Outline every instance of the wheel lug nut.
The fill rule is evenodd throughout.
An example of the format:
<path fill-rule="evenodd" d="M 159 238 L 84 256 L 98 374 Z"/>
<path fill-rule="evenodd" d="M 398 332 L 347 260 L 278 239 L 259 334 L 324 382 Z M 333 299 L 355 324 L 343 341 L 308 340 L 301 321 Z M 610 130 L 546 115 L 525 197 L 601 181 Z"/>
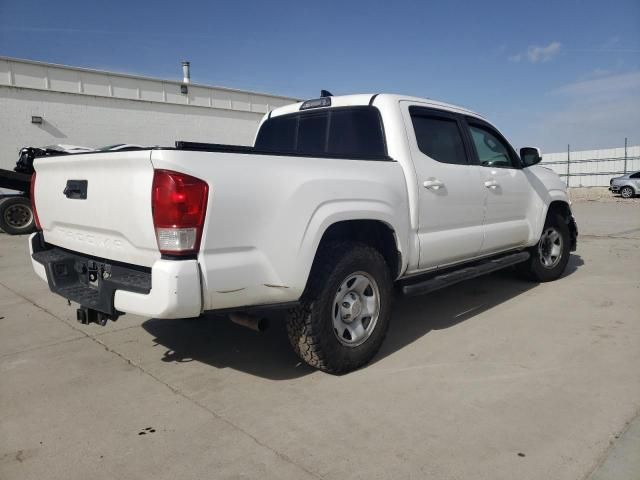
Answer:
<path fill-rule="evenodd" d="M 345 302 L 342 303 L 342 307 L 347 308 L 349 308 L 350 304 L 349 303 L 345 301 Z"/>

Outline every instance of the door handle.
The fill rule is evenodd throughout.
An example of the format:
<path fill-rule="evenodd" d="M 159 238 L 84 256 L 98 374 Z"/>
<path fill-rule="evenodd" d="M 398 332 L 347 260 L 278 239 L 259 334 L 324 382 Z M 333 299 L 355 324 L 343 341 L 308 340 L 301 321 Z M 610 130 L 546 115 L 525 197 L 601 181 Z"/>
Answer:
<path fill-rule="evenodd" d="M 500 186 L 499 185 L 498 182 L 494 180 L 487 180 L 489 181 L 485 181 L 484 184 L 486 188 L 495 189 Z"/>
<path fill-rule="evenodd" d="M 439 190 L 439 189 L 444 187 L 444 183 L 438 180 L 427 180 L 423 182 L 423 186 L 428 189 L 435 190 Z"/>

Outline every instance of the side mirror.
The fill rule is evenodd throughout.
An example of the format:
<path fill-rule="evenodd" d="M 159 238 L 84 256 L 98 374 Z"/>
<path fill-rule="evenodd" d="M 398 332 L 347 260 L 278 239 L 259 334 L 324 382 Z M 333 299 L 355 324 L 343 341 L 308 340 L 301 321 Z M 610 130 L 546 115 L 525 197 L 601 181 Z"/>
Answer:
<path fill-rule="evenodd" d="M 541 153 L 539 148 L 531 147 L 524 147 L 520 149 L 520 157 L 523 164 L 525 168 L 532 166 L 539 163 L 542 159 Z"/>

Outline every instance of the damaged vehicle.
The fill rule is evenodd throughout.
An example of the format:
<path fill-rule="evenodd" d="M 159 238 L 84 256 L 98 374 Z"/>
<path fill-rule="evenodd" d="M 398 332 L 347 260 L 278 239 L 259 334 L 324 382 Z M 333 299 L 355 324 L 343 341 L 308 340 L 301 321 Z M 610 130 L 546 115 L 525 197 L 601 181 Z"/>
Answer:
<path fill-rule="evenodd" d="M 212 312 L 229 314 L 234 321 L 259 330 L 263 311 L 285 311 L 289 341 L 302 360 L 311 366 L 338 375 L 364 366 L 378 351 L 389 328 L 394 294 L 419 295 L 510 266 L 534 282 L 560 279 L 578 239 L 565 184 L 551 171 L 536 165 L 542 160 L 538 148 L 522 148 L 518 154 L 495 126 L 482 116 L 464 108 L 426 99 L 390 94 L 332 96 L 326 91 L 322 97 L 275 109 L 263 117 L 253 147 L 183 142 L 176 142 L 176 146 L 36 158 L 32 190 L 38 231 L 28 240 L 34 269 L 52 291 L 78 304 L 77 320 L 104 324 L 128 312 L 156 318 L 189 318 Z"/>

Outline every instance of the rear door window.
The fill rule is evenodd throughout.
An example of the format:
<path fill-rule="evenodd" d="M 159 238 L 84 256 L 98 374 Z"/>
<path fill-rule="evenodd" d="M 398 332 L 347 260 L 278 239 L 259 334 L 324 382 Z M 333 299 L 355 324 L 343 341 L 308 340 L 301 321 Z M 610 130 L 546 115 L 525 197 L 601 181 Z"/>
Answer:
<path fill-rule="evenodd" d="M 467 165 L 468 163 L 461 131 L 457 120 L 453 117 L 443 116 L 427 113 L 420 109 L 411 109 L 410 112 L 418 147 L 422 153 L 439 162 L 443 163 L 463 165 Z"/>

